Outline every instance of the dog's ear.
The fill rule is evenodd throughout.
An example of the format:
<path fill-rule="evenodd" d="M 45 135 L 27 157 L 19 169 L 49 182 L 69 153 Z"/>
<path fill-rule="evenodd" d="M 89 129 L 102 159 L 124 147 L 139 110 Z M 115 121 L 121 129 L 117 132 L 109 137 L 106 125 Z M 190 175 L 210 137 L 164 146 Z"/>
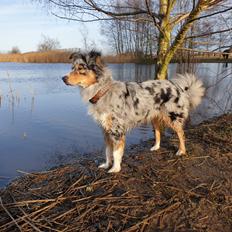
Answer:
<path fill-rule="evenodd" d="M 98 66 L 102 68 L 104 65 L 103 60 L 102 62 L 101 52 L 93 50 L 89 52 L 89 56 L 92 61 Z"/>
<path fill-rule="evenodd" d="M 81 58 L 81 54 L 77 52 L 75 52 L 71 54 L 69 58 L 69 59 L 74 60 L 80 58 Z"/>

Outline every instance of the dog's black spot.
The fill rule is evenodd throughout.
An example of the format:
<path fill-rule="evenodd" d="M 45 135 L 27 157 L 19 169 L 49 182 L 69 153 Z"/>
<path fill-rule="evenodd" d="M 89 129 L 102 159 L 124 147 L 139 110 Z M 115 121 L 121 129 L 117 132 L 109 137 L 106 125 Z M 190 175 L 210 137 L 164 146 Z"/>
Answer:
<path fill-rule="evenodd" d="M 174 103 L 178 103 L 179 99 L 179 97 L 176 97 L 174 101 Z"/>
<path fill-rule="evenodd" d="M 154 83 L 152 83 L 152 85 L 154 88 L 158 86 Z"/>
<path fill-rule="evenodd" d="M 137 115 L 139 115 L 139 113 L 137 112 L 134 113 Z"/>
<path fill-rule="evenodd" d="M 155 91 L 154 90 L 153 88 L 146 86 L 148 87 L 145 87 L 146 90 L 152 95 L 153 95 Z"/>
<path fill-rule="evenodd" d="M 134 107 L 137 108 L 138 108 L 139 100 L 137 97 L 133 103 Z"/>
<path fill-rule="evenodd" d="M 150 112 L 150 110 L 148 110 L 145 116 L 145 118 L 147 118 Z"/>
<path fill-rule="evenodd" d="M 135 98 L 136 92 L 135 90 L 131 88 L 130 90 L 130 94 L 133 100 L 134 96 Z"/>
<path fill-rule="evenodd" d="M 111 131 L 110 134 L 113 138 L 113 139 L 117 140 L 121 140 L 120 139 L 123 135 L 123 133 L 121 133 L 117 130 L 113 131 Z"/>
<path fill-rule="evenodd" d="M 187 87 L 186 86 L 184 90 L 186 91 L 190 88 Z"/>
<path fill-rule="evenodd" d="M 162 104 L 167 103 L 165 102 L 169 101 L 170 97 L 171 99 L 171 95 L 172 91 L 171 88 L 167 88 L 165 93 L 164 89 L 161 89 L 161 92 L 160 97 L 162 101 Z"/>
<path fill-rule="evenodd" d="M 119 104 L 118 106 L 117 104 L 117 108 L 120 108 Z"/>
<path fill-rule="evenodd" d="M 159 94 L 155 94 L 157 95 L 154 97 L 155 104 L 159 104 L 161 99 L 160 100 Z"/>
<path fill-rule="evenodd" d="M 174 121 L 178 118 L 183 118 L 183 113 L 181 113 L 169 112 L 170 119 L 173 121 Z"/>
<path fill-rule="evenodd" d="M 140 88 L 143 88 L 142 83 L 137 83 Z"/>
<path fill-rule="evenodd" d="M 129 97 L 130 95 L 128 88 L 127 83 L 125 83 L 126 91 L 124 95 L 125 98 Z"/>
<path fill-rule="evenodd" d="M 177 96 L 180 96 L 180 92 L 178 88 L 177 90 L 176 88 Z"/>

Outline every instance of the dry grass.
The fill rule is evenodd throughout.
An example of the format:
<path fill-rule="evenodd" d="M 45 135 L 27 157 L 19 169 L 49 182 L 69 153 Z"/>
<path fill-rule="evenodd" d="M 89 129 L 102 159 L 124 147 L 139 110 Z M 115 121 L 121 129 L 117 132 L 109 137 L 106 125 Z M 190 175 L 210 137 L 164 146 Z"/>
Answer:
<path fill-rule="evenodd" d="M 69 57 L 71 53 L 71 52 L 63 50 L 56 50 L 58 51 L 38 52 L 33 52 L 18 54 L 0 54 L 0 62 L 14 62 L 33 63 L 70 63 Z M 139 58 L 135 56 L 136 55 L 130 53 L 130 54 L 113 55 L 109 56 L 104 56 L 103 58 L 105 62 L 110 63 L 142 63 L 147 62 L 145 63 L 151 62 L 151 60 L 143 58 Z"/>
<path fill-rule="evenodd" d="M 59 50 L 55 51 L 41 52 L 33 52 L 18 54 L 0 54 L 0 62 L 13 62 L 32 63 L 66 63 L 70 62 L 69 58 L 70 54 L 70 52 Z"/>
<path fill-rule="evenodd" d="M 70 63 L 69 57 L 71 53 L 70 51 L 64 50 L 55 50 L 57 51 L 39 52 L 31 52 L 19 54 L 0 54 L 0 62 L 12 62 L 33 63 Z M 156 62 L 156 58 L 146 57 L 139 56 L 141 57 L 139 57 L 132 53 L 124 53 L 126 54 L 112 55 L 108 55 L 103 57 L 104 61 L 107 63 L 134 63 L 151 64 Z M 173 58 L 172 62 L 207 62 L 211 62 L 216 63 L 221 62 L 225 63 L 225 59 L 212 56 L 213 57 L 201 57 L 197 56 L 195 57 L 191 56 L 191 61 L 180 56 L 177 60 L 177 58 Z M 228 64 L 232 62 L 232 58 L 231 58 L 227 60 Z"/>
<path fill-rule="evenodd" d="M 174 157 L 176 138 L 165 140 L 162 149 L 156 153 L 148 151 L 152 141 L 131 148 L 124 160 L 122 172 L 115 174 L 109 174 L 102 170 L 97 169 L 97 164 L 91 159 L 81 160 L 74 164 L 64 166 L 45 172 L 27 174 L 12 183 L 5 189 L 0 192 L 0 231 L 5 232 L 21 231 L 25 232 L 40 231 L 81 231 L 85 232 L 100 231 L 122 231 L 127 232 L 138 231 L 155 232 L 153 231 L 166 232 L 176 231 L 181 232 L 216 232 L 220 231 L 230 232 L 232 227 L 232 119 L 232 115 L 227 115 L 186 130 L 189 156 L 181 158 Z"/>

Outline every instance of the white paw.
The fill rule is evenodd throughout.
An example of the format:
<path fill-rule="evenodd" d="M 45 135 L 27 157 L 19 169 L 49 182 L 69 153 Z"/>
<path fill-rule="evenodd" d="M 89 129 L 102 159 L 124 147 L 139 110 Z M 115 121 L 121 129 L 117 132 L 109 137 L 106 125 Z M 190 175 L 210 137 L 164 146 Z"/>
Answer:
<path fill-rule="evenodd" d="M 98 166 L 98 168 L 102 168 L 105 169 L 109 168 L 109 164 L 107 163 L 102 163 L 102 164 Z"/>
<path fill-rule="evenodd" d="M 122 167 L 113 167 L 107 172 L 110 173 L 115 173 L 120 172 L 121 168 Z"/>
<path fill-rule="evenodd" d="M 180 156 L 185 155 L 185 152 L 184 152 L 180 150 L 179 149 L 176 153 L 176 156 Z"/>
<path fill-rule="evenodd" d="M 160 145 L 159 144 L 155 144 L 150 150 L 151 151 L 155 151 L 159 149 L 160 147 Z"/>

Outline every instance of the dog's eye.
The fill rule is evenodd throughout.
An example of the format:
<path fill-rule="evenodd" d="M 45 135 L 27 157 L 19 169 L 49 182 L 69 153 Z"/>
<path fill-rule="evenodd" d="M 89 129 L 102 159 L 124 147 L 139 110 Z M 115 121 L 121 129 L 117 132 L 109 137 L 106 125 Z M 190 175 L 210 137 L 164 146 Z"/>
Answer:
<path fill-rule="evenodd" d="M 78 66 L 78 70 L 85 69 L 87 69 L 87 65 L 85 64 L 81 64 Z"/>

